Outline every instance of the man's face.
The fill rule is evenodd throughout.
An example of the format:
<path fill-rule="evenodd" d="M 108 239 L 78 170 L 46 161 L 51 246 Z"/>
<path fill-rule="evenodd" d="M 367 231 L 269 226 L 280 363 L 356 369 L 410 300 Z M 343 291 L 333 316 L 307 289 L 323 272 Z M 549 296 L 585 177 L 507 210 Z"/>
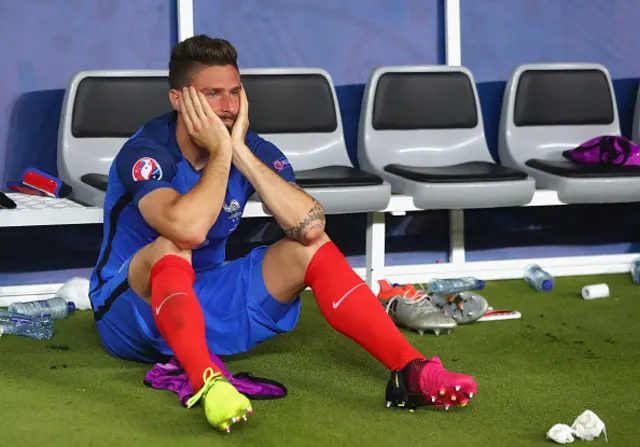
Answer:
<path fill-rule="evenodd" d="M 240 75 L 237 69 L 231 65 L 224 66 L 213 66 L 202 69 L 193 79 L 192 85 L 197 92 L 201 92 L 205 97 L 213 111 L 217 114 L 228 129 L 231 130 L 239 112 L 241 83 Z"/>

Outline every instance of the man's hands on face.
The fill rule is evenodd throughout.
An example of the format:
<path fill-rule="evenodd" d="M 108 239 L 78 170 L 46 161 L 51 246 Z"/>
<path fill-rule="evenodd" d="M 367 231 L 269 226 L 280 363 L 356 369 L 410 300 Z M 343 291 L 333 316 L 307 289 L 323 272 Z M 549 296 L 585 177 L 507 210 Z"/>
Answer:
<path fill-rule="evenodd" d="M 198 92 L 192 87 L 185 87 L 183 90 L 183 95 L 179 97 L 179 102 L 183 117 L 189 134 L 199 146 L 203 147 L 212 155 L 221 152 L 227 152 L 232 150 L 232 141 L 227 128 L 218 116 L 214 113 L 206 99 L 202 93 Z"/>
<path fill-rule="evenodd" d="M 248 110 L 248 100 L 243 86 L 240 90 L 240 105 L 238 114 L 231 133 L 232 147 L 236 150 L 245 145 L 245 140 L 249 125 Z"/>

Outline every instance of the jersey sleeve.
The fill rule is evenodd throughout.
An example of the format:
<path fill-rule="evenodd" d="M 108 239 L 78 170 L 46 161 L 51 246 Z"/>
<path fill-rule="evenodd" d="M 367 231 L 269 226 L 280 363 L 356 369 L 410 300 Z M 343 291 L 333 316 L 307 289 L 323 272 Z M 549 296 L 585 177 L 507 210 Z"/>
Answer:
<path fill-rule="evenodd" d="M 285 155 L 281 152 L 279 148 L 272 143 L 268 141 L 261 139 L 256 147 L 255 154 L 261 161 L 275 172 L 287 182 L 295 183 L 296 180 L 293 168 Z"/>
<path fill-rule="evenodd" d="M 177 164 L 171 154 L 158 148 L 146 147 L 136 147 L 124 150 L 119 153 L 116 159 L 116 168 L 119 178 L 126 190 L 133 194 L 134 203 L 138 203 L 140 199 L 150 192 L 160 188 L 173 188 L 171 182 L 175 176 L 177 171 Z"/>

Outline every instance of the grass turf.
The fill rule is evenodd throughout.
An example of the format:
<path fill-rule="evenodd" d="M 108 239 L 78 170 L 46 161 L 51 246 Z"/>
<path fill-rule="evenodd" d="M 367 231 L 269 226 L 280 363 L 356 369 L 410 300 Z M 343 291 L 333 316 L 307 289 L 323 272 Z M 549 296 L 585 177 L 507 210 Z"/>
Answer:
<path fill-rule="evenodd" d="M 247 424 L 237 425 L 229 436 L 217 433 L 207 425 L 201 408 L 184 409 L 174 393 L 146 388 L 141 381 L 150 365 L 114 360 L 101 349 L 90 312 L 83 311 L 57 323 L 54 338 L 40 341 L 16 336 L 0 337 L 0 407 L 2 411 L 0 437 L 5 445 L 36 446 L 90 445 L 183 446 L 267 446 L 346 445 L 531 446 L 548 444 L 544 433 L 556 423 L 570 424 L 585 409 L 593 410 L 606 422 L 610 445 L 640 445 L 638 366 L 640 362 L 638 346 L 640 310 L 639 288 L 625 275 L 594 277 L 558 278 L 554 292 L 542 295 L 533 291 L 522 281 L 490 281 L 483 293 L 493 307 L 521 310 L 523 319 L 476 323 L 459 327 L 449 336 L 407 334 L 408 340 L 428 356 L 439 355 L 448 369 L 475 375 L 480 392 L 467 407 L 446 411 L 425 408 L 413 413 L 384 407 L 384 390 L 389 373 L 352 341 L 334 332 L 323 319 L 311 295 L 304 295 L 302 318 L 294 331 L 263 344 L 250 353 L 225 359 L 231 372 L 246 370 L 284 382 L 291 394 L 282 400 L 254 402 L 255 413 Z M 586 302 L 578 296 L 583 285 L 608 282 L 611 298 Z M 604 444 L 603 436 L 590 445 Z"/>

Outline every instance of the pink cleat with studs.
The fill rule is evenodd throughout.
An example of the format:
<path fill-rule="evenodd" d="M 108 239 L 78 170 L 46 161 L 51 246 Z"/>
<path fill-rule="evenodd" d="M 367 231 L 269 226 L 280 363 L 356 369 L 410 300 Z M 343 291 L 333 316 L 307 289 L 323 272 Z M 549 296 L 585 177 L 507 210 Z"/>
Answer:
<path fill-rule="evenodd" d="M 396 407 L 408 409 L 412 411 L 419 407 L 428 406 L 444 407 L 447 411 L 451 406 L 458 405 L 464 407 L 477 392 L 477 384 L 471 376 L 447 371 L 438 357 L 433 357 L 429 359 L 418 359 L 409 363 L 401 370 L 393 371 L 387 385 L 386 394 L 387 407 Z"/>

